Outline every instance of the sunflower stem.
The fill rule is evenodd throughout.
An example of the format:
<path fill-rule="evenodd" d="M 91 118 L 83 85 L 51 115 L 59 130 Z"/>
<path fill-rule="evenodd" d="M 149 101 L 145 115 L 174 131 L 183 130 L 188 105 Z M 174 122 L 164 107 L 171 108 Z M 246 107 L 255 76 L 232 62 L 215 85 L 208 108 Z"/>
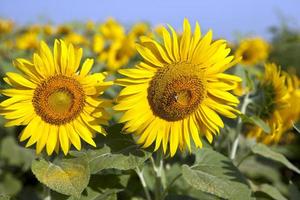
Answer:
<path fill-rule="evenodd" d="M 45 185 L 43 185 L 43 200 L 51 200 L 51 192 L 50 188 L 49 188 Z"/>
<path fill-rule="evenodd" d="M 136 167 L 136 170 L 135 170 L 141 182 L 145 195 L 147 200 L 152 200 L 150 194 L 146 183 L 144 177 L 142 169 L 141 171 L 139 167 Z"/>
<path fill-rule="evenodd" d="M 159 149 L 157 152 L 155 160 L 153 163 L 153 167 L 156 174 L 155 183 L 155 200 L 161 200 L 163 199 L 163 195 L 165 188 L 165 183 L 164 170 L 163 157 L 163 153 L 162 149 Z M 153 159 L 152 160 L 153 162 Z"/>
<path fill-rule="evenodd" d="M 233 160 L 235 159 L 239 143 L 241 131 L 242 131 L 242 125 L 243 125 L 242 121 L 242 117 L 240 116 L 239 115 L 236 129 L 236 136 L 234 141 L 232 147 L 230 155 L 230 159 Z M 244 98 L 241 108 L 241 114 L 245 114 L 246 112 L 247 107 L 251 101 L 249 97 L 249 93 L 247 93 Z"/>

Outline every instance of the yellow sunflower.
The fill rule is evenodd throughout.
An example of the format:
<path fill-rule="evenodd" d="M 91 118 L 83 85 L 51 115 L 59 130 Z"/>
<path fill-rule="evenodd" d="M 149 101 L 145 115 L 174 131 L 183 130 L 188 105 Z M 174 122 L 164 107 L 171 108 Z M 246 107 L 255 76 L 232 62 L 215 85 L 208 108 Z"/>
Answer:
<path fill-rule="evenodd" d="M 36 48 L 38 47 L 39 43 L 38 33 L 36 32 L 29 31 L 17 36 L 16 41 L 16 47 L 21 50 L 37 49 Z"/>
<path fill-rule="evenodd" d="M 135 55 L 136 55 L 135 44 L 135 38 L 131 37 L 126 37 L 121 39 L 117 39 L 113 41 L 108 48 L 101 52 L 100 52 L 98 57 L 100 61 L 105 62 L 108 70 L 111 71 L 115 71 L 122 67 L 122 66 L 127 65 L 131 58 Z"/>
<path fill-rule="evenodd" d="M 248 137 L 255 138 L 260 141 L 266 144 L 271 144 L 279 142 L 284 132 L 282 116 L 281 117 L 280 111 L 288 107 L 289 106 L 288 101 L 288 96 L 287 89 L 285 83 L 286 76 L 281 73 L 281 72 L 275 64 L 265 64 L 265 73 L 262 81 L 260 85 L 261 96 L 260 101 L 261 107 L 258 111 L 257 115 L 263 119 L 269 126 L 271 130 L 270 134 L 264 132 L 261 128 L 256 126 L 250 129 L 248 133 Z"/>
<path fill-rule="evenodd" d="M 14 24 L 13 21 L 9 20 L 1 19 L 0 17 L 0 35 L 2 34 L 6 34 L 12 32 L 13 28 L 14 28 Z"/>
<path fill-rule="evenodd" d="M 110 40 L 114 40 L 124 38 L 126 34 L 125 33 L 125 28 L 117 21 L 113 18 L 108 18 L 104 23 L 100 25 L 99 30 L 99 31 L 103 36 L 105 39 Z"/>
<path fill-rule="evenodd" d="M 172 36 L 165 27 L 162 29 L 163 33 L 163 45 L 148 37 L 141 37 L 142 43 L 136 45 L 137 50 L 143 58 L 145 60 L 136 65 L 134 69 L 122 69 L 118 72 L 128 77 L 118 79 L 117 84 L 124 86 L 117 99 L 118 104 L 113 109 L 125 112 L 120 120 L 121 124 L 125 122 L 124 130 L 130 133 L 134 132 L 139 136 L 138 143 L 143 145 L 144 148 L 148 147 L 155 142 L 155 151 L 162 145 L 165 154 L 169 143 L 171 157 L 175 154 L 178 148 L 182 151 L 186 146 L 191 151 L 191 137 L 197 147 L 202 147 L 200 136 L 205 135 L 208 141 L 212 143 L 213 135 L 219 133 L 219 128 L 224 126 L 223 122 L 219 115 L 220 114 L 230 118 L 235 118 L 238 112 L 235 108 L 239 102 L 238 98 L 231 94 L 229 91 L 235 88 L 237 83 L 241 81 L 239 77 L 223 73 L 227 69 L 233 65 L 239 60 L 233 60 L 235 56 L 228 56 L 230 49 L 226 48 L 226 40 L 218 40 L 212 43 L 212 31 L 210 31 L 202 38 L 199 24 L 196 23 L 194 34 L 191 34 L 191 29 L 189 21 L 185 19 L 183 25 L 183 35 L 179 38 L 173 28 L 169 26 Z"/>
<path fill-rule="evenodd" d="M 286 78 L 286 83 L 288 94 L 287 100 L 289 104 L 289 106 L 284 109 L 280 110 L 280 115 L 282 119 L 283 123 L 283 130 L 287 131 L 288 130 L 292 128 L 293 123 L 295 123 L 299 120 L 300 114 L 300 103 L 299 105 L 300 99 L 300 86 L 298 77 L 295 75 L 288 75 L 287 73 Z"/>
<path fill-rule="evenodd" d="M 93 64 L 93 59 L 86 59 L 81 68 L 80 72 L 78 72 L 82 55 L 82 49 L 75 49 L 72 44 L 66 45 L 64 41 L 60 41 L 56 40 L 54 44 L 54 52 L 52 53 L 46 43 L 41 42 L 39 52 L 34 54 L 32 62 L 24 59 L 18 59 L 13 63 L 23 74 L 9 72 L 3 80 L 13 88 L 1 90 L 1 93 L 9 98 L 0 103 L 1 114 L 8 120 L 5 126 L 15 126 L 22 125 L 26 126 L 23 130 L 20 136 L 20 142 L 29 139 L 26 145 L 28 147 L 36 143 L 36 152 L 40 153 L 46 145 L 47 155 L 51 155 L 56 148 L 57 153 L 60 146 L 66 155 L 72 143 L 76 149 L 81 150 L 81 142 L 80 138 L 91 145 L 96 146 L 92 138 L 94 137 L 96 132 L 105 134 L 105 130 L 98 124 L 107 124 L 108 115 L 104 108 L 109 103 L 97 97 L 108 87 L 113 83 L 103 81 L 106 75 L 101 73 L 89 74 Z"/>
<path fill-rule="evenodd" d="M 241 64 L 248 65 L 254 65 L 267 59 L 267 56 L 268 58 L 270 48 L 268 43 L 264 40 L 261 38 L 249 38 L 242 41 L 241 42 L 235 53 L 235 56 L 238 57 L 242 56 Z"/>

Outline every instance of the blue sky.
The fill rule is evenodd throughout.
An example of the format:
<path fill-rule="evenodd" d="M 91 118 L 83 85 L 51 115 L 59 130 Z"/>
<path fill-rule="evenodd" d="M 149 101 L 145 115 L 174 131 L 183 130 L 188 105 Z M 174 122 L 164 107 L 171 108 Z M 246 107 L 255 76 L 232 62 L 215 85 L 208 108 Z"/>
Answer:
<path fill-rule="evenodd" d="M 204 30 L 211 28 L 213 29 L 216 37 L 224 37 L 228 39 L 233 39 L 237 33 L 257 35 L 261 35 L 266 38 L 270 36 L 267 30 L 271 25 L 280 25 L 282 16 L 293 26 L 300 28 L 300 0 L 250 0 L 246 1 L 238 0 L 144 0 L 0 0 L 0 16 L 12 19 L 21 24 L 52 21 L 54 24 L 77 20 L 78 21 L 84 21 L 89 19 L 97 21 L 102 21 L 109 16 L 113 16 L 125 24 L 130 24 L 139 21 L 147 21 L 154 25 L 168 23 L 180 29 L 184 16 L 194 23 L 197 19 Z"/>

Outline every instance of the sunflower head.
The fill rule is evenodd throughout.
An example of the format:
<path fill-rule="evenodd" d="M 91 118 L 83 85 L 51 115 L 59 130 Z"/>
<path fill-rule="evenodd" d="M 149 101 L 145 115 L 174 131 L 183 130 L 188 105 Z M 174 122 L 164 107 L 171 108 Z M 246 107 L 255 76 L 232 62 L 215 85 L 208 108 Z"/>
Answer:
<path fill-rule="evenodd" d="M 293 124 L 294 123 L 295 123 L 299 120 L 300 114 L 300 107 L 299 103 L 300 97 L 300 89 L 299 78 L 295 75 L 290 75 L 286 74 L 286 84 L 288 93 L 287 98 L 288 104 L 290 105 L 285 108 L 281 110 L 280 111 L 280 115 L 282 119 L 283 123 L 283 128 L 286 132 L 287 131 L 292 128 Z"/>
<path fill-rule="evenodd" d="M 135 39 L 132 37 L 125 37 L 123 38 L 117 39 L 112 42 L 109 47 L 101 52 L 100 52 L 98 57 L 100 61 L 105 62 L 109 71 L 115 71 L 122 67 L 123 66 L 127 65 L 131 58 L 136 54 L 135 45 Z"/>
<path fill-rule="evenodd" d="M 238 106 L 239 100 L 229 92 L 239 84 L 236 84 L 242 80 L 235 76 L 223 73 L 224 71 L 233 66 L 238 60 L 234 60 L 234 56 L 229 56 L 230 50 L 227 46 L 225 40 L 220 40 L 212 41 L 212 31 L 210 31 L 202 37 L 200 27 L 197 22 L 194 33 L 191 32 L 191 27 L 189 21 L 185 19 L 183 25 L 183 31 L 182 36 L 178 36 L 173 27 L 169 26 L 169 31 L 163 27 L 162 30 L 163 40 L 161 44 L 149 37 L 140 37 L 141 43 L 136 45 L 136 49 L 143 58 L 143 61 L 136 65 L 134 69 L 123 69 L 118 72 L 127 77 L 119 79 L 115 82 L 125 87 L 120 93 L 117 99 L 118 104 L 114 108 L 119 111 L 123 111 L 124 115 L 121 117 L 120 122 L 125 123 L 124 129 L 128 132 L 134 132 L 139 136 L 138 143 L 143 144 L 143 148 L 155 143 L 155 151 L 162 145 L 164 152 L 170 147 L 170 153 L 172 157 L 178 148 L 182 150 L 186 147 L 191 151 L 191 139 L 197 147 L 202 147 L 201 136 L 205 136 L 211 143 L 213 139 L 213 135 L 219 133 L 219 129 L 224 126 L 223 122 L 219 114 L 231 118 L 235 118 L 238 112 L 234 107 Z"/>
<path fill-rule="evenodd" d="M 248 65 L 254 65 L 267 59 L 268 55 L 269 55 L 270 47 L 268 43 L 264 40 L 261 38 L 249 38 L 242 41 L 241 42 L 235 53 L 236 56 L 239 57 L 241 56 L 242 57 L 241 64 Z"/>
<path fill-rule="evenodd" d="M 285 83 L 286 77 L 275 64 L 265 64 L 265 71 L 263 79 L 260 84 L 258 90 L 259 95 L 256 101 L 257 101 L 255 105 L 258 105 L 254 114 L 258 116 L 264 120 L 268 124 L 271 129 L 271 134 L 265 133 L 262 129 L 258 127 L 254 127 L 249 130 L 248 135 L 249 137 L 253 137 L 262 142 L 266 144 L 274 143 L 278 143 L 284 131 L 283 126 L 283 121 L 279 111 L 289 107 L 287 89 Z"/>
<path fill-rule="evenodd" d="M 102 34 L 105 39 L 109 40 L 113 40 L 120 39 L 125 37 L 125 28 L 117 21 L 113 18 L 108 18 L 104 23 L 100 25 L 99 30 L 101 34 Z"/>
<path fill-rule="evenodd" d="M 13 21 L 10 20 L 0 19 L 0 35 L 2 34 L 6 34 L 12 32 L 12 31 L 14 27 L 14 25 Z"/>
<path fill-rule="evenodd" d="M 97 97 L 103 93 L 104 89 L 111 85 L 111 82 L 103 82 L 105 75 L 101 73 L 89 74 L 93 64 L 93 59 L 86 59 L 79 72 L 80 63 L 82 54 L 82 49 L 76 49 L 71 43 L 67 46 L 65 42 L 56 40 L 54 44 L 53 54 L 45 42 L 40 43 L 39 51 L 33 55 L 33 60 L 18 59 L 13 63 L 22 73 L 7 73 L 4 80 L 11 88 L 2 90 L 1 93 L 9 98 L 0 103 L 0 114 L 4 116 L 8 121 L 5 126 L 12 126 L 23 125 L 25 127 L 20 136 L 20 141 L 28 140 L 26 147 L 30 146 L 36 143 L 36 152 L 40 153 L 45 146 L 49 156 L 54 150 L 58 151 L 60 147 L 66 155 L 72 143 L 76 149 L 81 150 L 81 139 L 94 146 L 96 145 L 92 139 L 97 131 L 105 135 L 105 130 L 98 124 L 107 125 L 108 115 L 104 109 L 108 102 Z"/>

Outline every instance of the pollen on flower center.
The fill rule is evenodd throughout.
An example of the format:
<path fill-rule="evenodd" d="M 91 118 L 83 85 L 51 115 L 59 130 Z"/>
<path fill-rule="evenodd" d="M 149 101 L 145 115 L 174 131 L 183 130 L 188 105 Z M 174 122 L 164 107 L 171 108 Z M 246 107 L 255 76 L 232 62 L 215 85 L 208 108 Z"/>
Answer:
<path fill-rule="evenodd" d="M 72 105 L 73 101 L 73 96 L 69 91 L 62 89 L 57 91 L 56 91 L 51 94 L 50 95 L 48 99 L 49 106 L 50 106 L 52 110 L 56 112 L 61 113 L 68 111 Z"/>
<path fill-rule="evenodd" d="M 40 84 L 36 89 L 32 100 L 36 113 L 45 121 L 51 124 L 59 125 L 67 123 L 77 117 L 82 110 L 85 102 L 85 97 L 83 89 L 79 82 L 73 78 L 62 75 L 57 75 L 49 78 Z"/>
<path fill-rule="evenodd" d="M 193 113 L 206 96 L 205 80 L 202 71 L 192 64 L 183 62 L 184 63 L 178 63 L 172 64 L 163 68 L 158 71 L 150 83 L 148 90 L 148 101 L 152 110 L 154 114 L 168 121 L 175 121 L 183 119 L 187 116 Z"/>

